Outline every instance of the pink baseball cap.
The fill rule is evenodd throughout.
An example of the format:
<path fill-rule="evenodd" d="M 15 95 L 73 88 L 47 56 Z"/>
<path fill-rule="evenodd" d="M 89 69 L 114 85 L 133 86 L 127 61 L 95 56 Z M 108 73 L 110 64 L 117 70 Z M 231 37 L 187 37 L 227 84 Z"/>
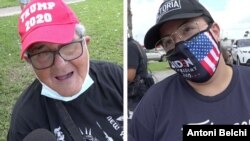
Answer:
<path fill-rule="evenodd" d="M 20 14 L 18 24 L 18 28 L 21 40 L 21 60 L 24 54 L 29 47 L 34 43 L 39 42 L 48 42 L 62 44 L 70 42 L 73 38 L 75 31 L 75 26 L 79 21 L 74 12 L 61 0 L 32 0 L 25 8 Z"/>

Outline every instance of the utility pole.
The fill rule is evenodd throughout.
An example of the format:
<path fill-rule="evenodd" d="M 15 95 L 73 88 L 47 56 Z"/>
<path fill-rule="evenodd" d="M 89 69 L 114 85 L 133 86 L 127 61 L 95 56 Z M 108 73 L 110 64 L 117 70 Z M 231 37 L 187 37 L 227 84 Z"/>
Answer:
<path fill-rule="evenodd" d="M 127 9 L 128 7 L 127 12 L 127 20 L 128 26 L 127 24 L 128 28 L 128 32 L 127 30 L 128 33 L 127 33 L 129 37 L 133 38 L 132 29 L 132 17 L 131 4 L 131 0 L 126 1 L 128 2 L 127 5 Z"/>

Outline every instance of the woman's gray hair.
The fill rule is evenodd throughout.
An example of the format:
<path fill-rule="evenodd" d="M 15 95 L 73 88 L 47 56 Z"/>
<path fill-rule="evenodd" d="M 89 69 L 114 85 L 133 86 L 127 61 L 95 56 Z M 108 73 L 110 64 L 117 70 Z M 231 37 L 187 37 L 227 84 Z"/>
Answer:
<path fill-rule="evenodd" d="M 76 23 L 75 30 L 76 34 L 81 38 L 83 38 L 85 34 L 85 28 L 83 24 L 79 23 L 77 25 Z"/>

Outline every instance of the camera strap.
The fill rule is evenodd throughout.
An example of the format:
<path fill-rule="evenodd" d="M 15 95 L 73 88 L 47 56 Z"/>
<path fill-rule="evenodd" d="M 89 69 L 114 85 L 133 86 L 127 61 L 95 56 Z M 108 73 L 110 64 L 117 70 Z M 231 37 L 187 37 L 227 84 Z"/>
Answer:
<path fill-rule="evenodd" d="M 74 122 L 69 114 L 67 110 L 61 101 L 59 101 L 55 100 L 56 107 L 63 122 L 63 123 L 70 134 L 74 141 L 84 141 L 83 137 L 79 129 Z"/>

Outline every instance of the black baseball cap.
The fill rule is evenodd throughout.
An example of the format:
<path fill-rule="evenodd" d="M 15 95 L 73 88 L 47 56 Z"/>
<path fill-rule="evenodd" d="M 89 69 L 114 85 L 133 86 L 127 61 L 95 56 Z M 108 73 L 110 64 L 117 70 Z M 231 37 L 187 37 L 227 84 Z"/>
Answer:
<path fill-rule="evenodd" d="M 159 32 L 160 28 L 165 22 L 175 20 L 183 19 L 187 19 L 201 16 L 205 16 L 209 18 L 212 21 L 210 22 L 214 22 L 213 18 L 212 17 L 208 11 L 204 6 L 200 4 L 198 0 L 165 0 L 161 5 L 158 11 L 156 22 L 156 24 L 148 30 L 148 31 L 145 36 L 144 41 L 144 46 L 148 49 L 152 49 L 154 48 L 157 41 L 160 40 L 160 36 Z"/>

